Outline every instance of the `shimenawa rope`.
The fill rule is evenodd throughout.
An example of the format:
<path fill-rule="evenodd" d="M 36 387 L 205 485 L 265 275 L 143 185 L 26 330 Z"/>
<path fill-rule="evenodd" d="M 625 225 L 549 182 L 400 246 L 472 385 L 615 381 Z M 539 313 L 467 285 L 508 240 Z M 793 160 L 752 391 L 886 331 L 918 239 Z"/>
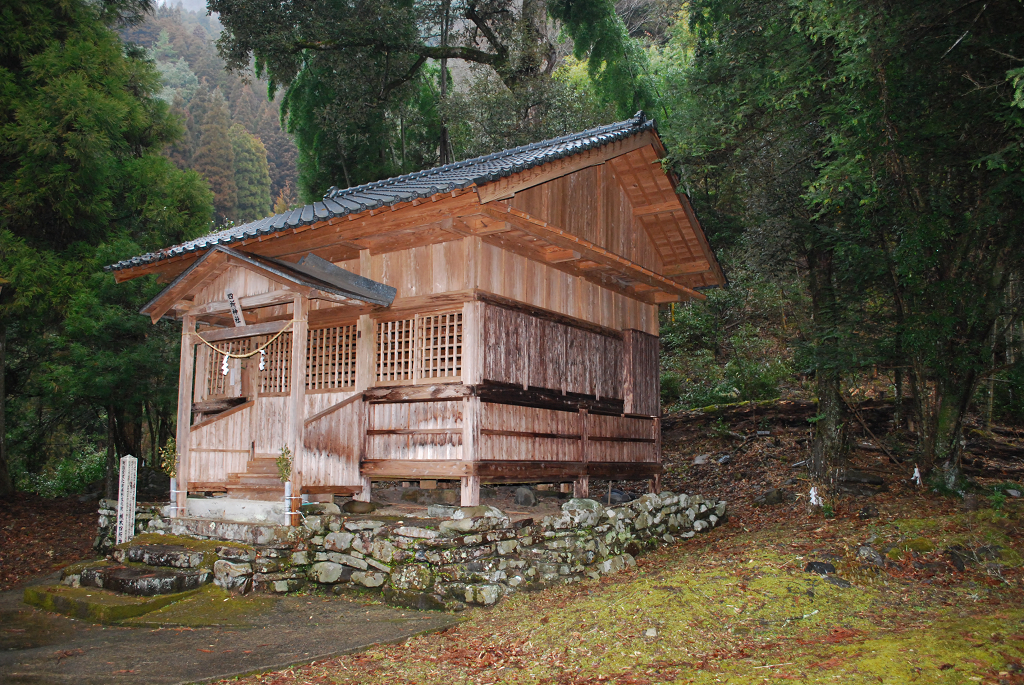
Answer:
<path fill-rule="evenodd" d="M 266 349 L 271 344 L 279 337 L 291 328 L 293 322 L 289 321 L 287 325 L 265 343 L 258 348 L 250 352 L 237 354 L 223 351 L 204 339 L 199 333 L 195 334 L 199 339 L 203 343 L 224 357 L 240 359 L 252 357 Z"/>

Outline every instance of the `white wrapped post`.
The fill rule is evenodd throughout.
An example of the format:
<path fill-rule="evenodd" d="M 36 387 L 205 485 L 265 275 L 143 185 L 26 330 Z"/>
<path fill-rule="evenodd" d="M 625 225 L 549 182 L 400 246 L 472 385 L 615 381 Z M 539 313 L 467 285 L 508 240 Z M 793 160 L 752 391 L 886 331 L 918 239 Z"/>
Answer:
<path fill-rule="evenodd" d="M 118 496 L 116 538 L 116 544 L 120 544 L 131 540 L 134 535 L 136 502 L 137 466 L 137 459 L 130 455 L 127 455 L 121 459 Z"/>

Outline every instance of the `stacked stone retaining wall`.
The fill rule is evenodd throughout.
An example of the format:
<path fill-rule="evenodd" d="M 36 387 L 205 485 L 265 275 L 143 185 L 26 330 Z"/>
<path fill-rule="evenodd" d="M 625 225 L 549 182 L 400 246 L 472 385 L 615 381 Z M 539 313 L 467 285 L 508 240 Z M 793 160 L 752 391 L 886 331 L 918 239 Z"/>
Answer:
<path fill-rule="evenodd" d="M 136 515 L 138 532 L 170 533 L 206 539 L 222 539 L 247 545 L 218 547 L 213 581 L 229 590 L 287 592 L 310 586 L 340 593 L 350 588 L 366 588 L 381 592 L 388 603 L 420 609 L 463 609 L 467 604 L 490 605 L 513 592 L 601 577 L 635 565 L 635 557 L 645 551 L 672 544 L 713 528 L 726 515 L 726 503 L 712 498 L 664 493 L 645 495 L 632 502 L 607 508 L 593 499 L 572 499 L 563 504 L 561 514 L 513 522 L 502 511 L 488 506 L 470 507 L 430 506 L 430 519 L 343 516 L 334 504 L 308 505 L 299 527 L 264 526 L 197 519 L 168 519 L 159 505 L 140 505 Z M 111 538 L 110 506 L 101 509 L 99 541 Z"/>

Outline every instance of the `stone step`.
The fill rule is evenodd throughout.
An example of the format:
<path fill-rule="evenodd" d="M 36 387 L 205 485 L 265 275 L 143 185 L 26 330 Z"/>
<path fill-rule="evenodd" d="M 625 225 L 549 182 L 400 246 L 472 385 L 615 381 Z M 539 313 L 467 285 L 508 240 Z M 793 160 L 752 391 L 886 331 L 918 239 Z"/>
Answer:
<path fill-rule="evenodd" d="M 60 613 L 74 618 L 101 623 L 112 623 L 143 615 L 167 606 L 175 602 L 194 596 L 199 590 L 189 590 L 185 592 L 144 597 L 120 594 L 108 590 L 91 587 L 71 587 L 64 585 L 29 586 L 25 589 L 23 598 L 26 603 L 44 610 Z"/>
<path fill-rule="evenodd" d="M 209 569 L 176 569 L 112 565 L 88 567 L 82 569 L 79 582 L 82 587 L 93 587 L 136 596 L 148 596 L 174 594 L 195 589 L 212 581 L 213 575 Z"/>
<path fill-rule="evenodd" d="M 253 497 L 188 498 L 185 513 L 187 517 L 212 521 L 224 521 L 276 525 L 286 525 L 286 512 L 282 489 L 273 492 L 256 490 L 249 493 Z M 172 530 L 177 534 L 206 537 L 217 537 L 198 530 L 194 532 L 174 530 L 172 518 Z"/>
<path fill-rule="evenodd" d="M 202 565 L 203 553 L 180 545 L 147 544 L 129 546 L 128 548 L 115 550 L 113 554 L 114 558 L 120 563 L 131 562 L 138 563 L 153 567 L 164 567 L 182 569 L 197 569 Z"/>
<path fill-rule="evenodd" d="M 268 520 L 262 523 L 256 523 L 190 516 L 171 519 L 171 533 L 175 535 L 186 535 L 199 536 L 210 539 L 242 543 L 250 545 L 272 545 L 294 541 L 297 532 L 296 528 L 283 525 L 283 504 L 281 505 L 281 514 L 266 514 Z"/>

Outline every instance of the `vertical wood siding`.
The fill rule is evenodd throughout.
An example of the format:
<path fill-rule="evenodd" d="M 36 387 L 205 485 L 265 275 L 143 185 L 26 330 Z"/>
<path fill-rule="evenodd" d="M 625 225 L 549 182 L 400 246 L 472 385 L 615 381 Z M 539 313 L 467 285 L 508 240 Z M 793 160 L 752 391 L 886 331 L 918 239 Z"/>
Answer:
<path fill-rule="evenodd" d="M 305 454 L 302 464 L 302 481 L 305 486 L 328 486 L 332 485 L 355 486 L 362 484 L 359 469 L 360 444 L 362 440 L 361 415 L 365 405 L 357 400 L 306 425 L 304 439 Z"/>
<path fill-rule="evenodd" d="M 660 350 L 660 338 L 635 330 L 628 330 L 623 333 L 624 360 L 623 387 L 625 403 L 624 411 L 628 413 L 656 416 L 660 414 L 659 358 Z"/>
<path fill-rule="evenodd" d="M 490 381 L 551 389 L 617 399 L 622 399 L 622 341 L 616 338 L 537 318 L 524 313 L 488 304 L 484 309 L 483 378 Z"/>
<path fill-rule="evenodd" d="M 657 306 L 641 302 L 600 287 L 596 284 L 483 242 L 479 249 L 479 279 L 477 285 L 480 289 L 618 330 L 633 328 L 654 334 L 658 332 Z"/>
<path fill-rule="evenodd" d="M 367 439 L 367 450 L 366 459 L 457 460 L 462 459 L 462 400 L 454 401 L 368 404 L 367 429 L 371 432 Z M 443 430 L 447 432 L 404 434 L 372 433 L 374 431 L 388 431 L 393 430 Z"/>
<path fill-rule="evenodd" d="M 191 457 L 188 461 L 188 481 L 193 482 L 225 482 L 229 473 L 245 471 L 250 452 L 250 413 L 253 407 L 248 407 L 190 432 L 190 449 Z"/>

